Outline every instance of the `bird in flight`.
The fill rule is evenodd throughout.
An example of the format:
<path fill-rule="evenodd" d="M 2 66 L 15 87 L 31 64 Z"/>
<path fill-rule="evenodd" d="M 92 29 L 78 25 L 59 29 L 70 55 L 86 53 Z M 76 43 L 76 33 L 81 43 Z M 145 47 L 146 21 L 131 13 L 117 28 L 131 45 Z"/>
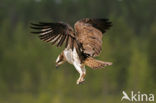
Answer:
<path fill-rule="evenodd" d="M 85 66 L 87 66 L 93 69 L 104 68 L 102 67 L 108 66 L 113 64 L 110 62 L 105 62 L 98 60 L 94 59 L 94 57 L 98 56 L 100 53 L 102 49 L 102 37 L 105 32 L 112 26 L 112 23 L 107 19 L 99 19 L 83 18 L 75 23 L 74 26 L 74 30 L 69 24 L 62 22 L 57 22 L 51 23 L 43 22 L 35 23 L 31 23 L 31 27 L 34 31 L 31 33 L 38 34 L 39 38 L 44 41 L 52 44 L 53 45 L 57 45 L 55 46 L 60 47 L 64 44 L 65 44 L 65 48 L 56 59 L 56 67 L 57 67 L 65 62 L 67 62 L 74 65 L 74 66 L 79 73 L 80 75 L 76 83 L 78 84 L 82 83 L 85 79 L 84 78 L 86 74 L 86 71 Z"/>

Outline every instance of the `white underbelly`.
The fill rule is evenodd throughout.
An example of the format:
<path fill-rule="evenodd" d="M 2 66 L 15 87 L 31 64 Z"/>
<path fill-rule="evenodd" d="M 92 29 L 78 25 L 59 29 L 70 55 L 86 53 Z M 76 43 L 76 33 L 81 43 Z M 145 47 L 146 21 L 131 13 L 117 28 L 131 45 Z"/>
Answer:
<path fill-rule="evenodd" d="M 74 64 L 72 63 L 76 62 L 80 63 L 79 57 L 77 53 L 75 47 L 72 52 L 72 49 L 65 49 L 64 51 L 64 55 L 68 63 L 69 62 L 70 64 Z"/>

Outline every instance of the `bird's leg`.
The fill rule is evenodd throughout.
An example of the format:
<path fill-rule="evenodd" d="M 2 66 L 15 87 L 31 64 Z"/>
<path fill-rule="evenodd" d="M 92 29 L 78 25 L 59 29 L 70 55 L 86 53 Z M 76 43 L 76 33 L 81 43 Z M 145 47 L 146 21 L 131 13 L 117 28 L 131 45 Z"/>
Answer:
<path fill-rule="evenodd" d="M 83 82 L 85 79 L 84 78 L 86 74 L 86 71 L 85 66 L 81 66 L 82 72 L 81 78 L 81 82 Z"/>
<path fill-rule="evenodd" d="M 80 75 L 76 83 L 76 84 L 80 84 L 82 81 L 82 74 L 80 74 Z"/>
<path fill-rule="evenodd" d="M 84 78 L 85 74 L 83 73 L 81 74 L 80 75 L 80 76 L 77 81 L 77 84 L 79 84 L 83 82 L 84 82 L 85 79 Z"/>
<path fill-rule="evenodd" d="M 77 84 L 79 84 L 83 82 L 84 80 L 85 73 L 85 69 L 83 68 L 81 68 L 81 64 L 78 64 L 74 63 L 74 65 L 76 69 L 79 73 L 80 75 L 76 83 Z"/>

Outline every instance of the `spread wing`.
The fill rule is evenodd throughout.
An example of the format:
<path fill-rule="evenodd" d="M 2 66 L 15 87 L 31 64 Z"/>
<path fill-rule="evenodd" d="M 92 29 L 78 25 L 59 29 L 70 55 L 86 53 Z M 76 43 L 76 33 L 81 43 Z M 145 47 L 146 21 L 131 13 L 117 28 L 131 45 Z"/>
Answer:
<path fill-rule="evenodd" d="M 75 37 L 74 32 L 71 26 L 67 24 L 60 22 L 62 23 L 49 23 L 41 22 L 37 24 L 31 23 L 31 28 L 35 30 L 36 31 L 31 32 L 35 34 L 40 34 L 38 35 L 40 39 L 46 42 L 48 42 L 52 44 L 52 45 L 56 45 L 57 47 L 62 46 L 63 43 L 66 42 L 65 45 L 66 48 L 68 45 L 72 47 L 70 48 L 73 48 L 73 44 Z"/>
<path fill-rule="evenodd" d="M 99 55 L 100 51 L 101 53 L 102 47 L 102 34 L 106 32 L 106 30 L 110 28 L 112 25 L 110 24 L 112 23 L 107 20 L 109 19 L 93 19 L 85 18 L 83 19 L 82 19 L 76 22 L 74 27 L 76 32 L 76 36 L 79 42 L 82 44 L 83 50 L 84 53 L 90 56 L 94 56 L 92 57 Z"/>

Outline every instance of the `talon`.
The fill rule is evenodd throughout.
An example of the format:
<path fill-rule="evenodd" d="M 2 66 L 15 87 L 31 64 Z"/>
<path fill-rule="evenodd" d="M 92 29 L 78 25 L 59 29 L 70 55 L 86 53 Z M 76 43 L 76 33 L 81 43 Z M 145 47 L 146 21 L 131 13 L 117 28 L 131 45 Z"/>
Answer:
<path fill-rule="evenodd" d="M 76 83 L 77 85 L 80 84 L 80 80 L 78 79 Z"/>
<path fill-rule="evenodd" d="M 76 84 L 81 84 L 86 80 L 83 78 L 81 78 L 77 80 Z"/>
<path fill-rule="evenodd" d="M 81 82 L 85 81 L 84 77 L 83 79 L 82 77 Z"/>

